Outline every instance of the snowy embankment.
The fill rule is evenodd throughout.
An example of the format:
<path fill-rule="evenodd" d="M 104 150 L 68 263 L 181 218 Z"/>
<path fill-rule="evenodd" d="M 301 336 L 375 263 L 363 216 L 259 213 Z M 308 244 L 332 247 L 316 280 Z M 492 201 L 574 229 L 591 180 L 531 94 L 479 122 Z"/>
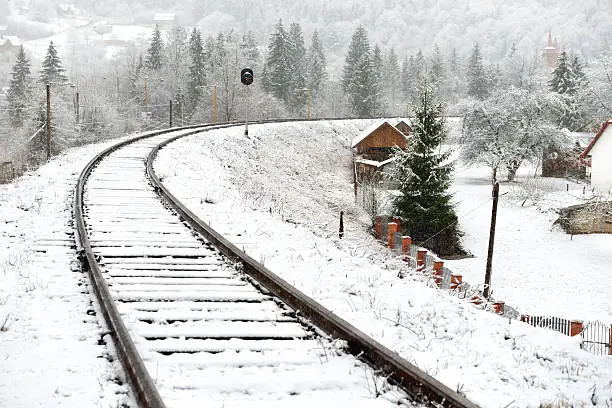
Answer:
<path fill-rule="evenodd" d="M 99 323 L 92 295 L 89 291 L 87 275 L 81 273 L 73 243 L 71 221 L 73 189 L 80 171 L 94 155 L 109 143 L 73 149 L 56 158 L 36 171 L 28 173 L 11 184 L 0 186 L 0 407 L 22 408 L 45 407 L 79 408 L 88 407 L 117 407 L 127 401 L 125 385 L 119 385 L 117 363 L 109 362 L 106 342 L 110 340 Z"/>
<path fill-rule="evenodd" d="M 249 138 L 244 138 L 242 128 L 213 131 L 181 140 L 162 150 L 155 168 L 166 184 L 204 220 L 274 272 L 453 389 L 458 390 L 483 407 L 538 407 L 541 403 L 607 406 L 612 405 L 612 358 L 592 355 L 580 350 L 578 339 L 502 318 L 431 287 L 424 277 L 409 273 L 405 279 L 397 278 L 398 272 L 407 268 L 397 257 L 374 241 L 367 231 L 367 217 L 353 203 L 350 140 L 372 122 L 368 121 L 347 121 L 251 126 Z M 340 210 L 345 211 L 345 239 L 337 237 Z M 512 247 L 498 247 L 514 256 L 510 261 L 517 263 L 520 256 Z M 476 240 L 468 231 L 466 243 L 469 250 Z M 585 292 L 594 282 L 584 279 Z M 502 257 L 495 267 L 502 268 Z M 501 288 L 495 292 L 505 295 Z M 539 291 L 554 290 L 557 286 Z"/>

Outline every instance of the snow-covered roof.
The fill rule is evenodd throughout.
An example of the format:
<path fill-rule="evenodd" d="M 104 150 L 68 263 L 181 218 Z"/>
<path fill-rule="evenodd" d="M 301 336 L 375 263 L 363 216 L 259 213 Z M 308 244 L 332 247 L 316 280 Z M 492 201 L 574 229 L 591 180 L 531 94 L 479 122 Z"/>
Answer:
<path fill-rule="evenodd" d="M 391 125 L 388 120 L 382 119 L 377 121 L 372 125 L 365 130 L 359 135 L 353 139 L 351 147 L 354 147 L 369 136 L 375 131 L 385 124 L 386 124 L 393 128 L 398 132 L 403 135 L 403 133 L 398 130 L 395 126 Z"/>
<path fill-rule="evenodd" d="M 392 157 L 383 161 L 378 161 L 367 159 L 362 158 L 358 156 L 355 160 L 356 163 L 360 163 L 368 165 L 379 168 L 384 166 L 394 161 L 395 159 L 396 158 Z"/>
<path fill-rule="evenodd" d="M 608 126 L 612 124 L 612 119 L 609 119 L 605 122 L 604 122 L 598 132 L 593 139 L 589 144 L 583 153 L 579 156 L 581 160 L 586 158 L 588 155 L 593 146 L 597 143 L 598 140 L 605 131 Z"/>
<path fill-rule="evenodd" d="M 0 38 L 0 45 L 4 45 L 5 43 L 9 42 L 14 46 L 20 46 L 22 43 L 20 39 L 18 37 L 14 36 L 2 36 L 4 37 Z"/>

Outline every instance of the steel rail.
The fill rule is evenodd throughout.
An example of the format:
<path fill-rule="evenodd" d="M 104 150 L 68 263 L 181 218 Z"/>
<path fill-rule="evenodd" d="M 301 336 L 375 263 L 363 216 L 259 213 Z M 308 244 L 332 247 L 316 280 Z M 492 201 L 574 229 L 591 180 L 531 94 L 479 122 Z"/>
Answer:
<path fill-rule="evenodd" d="M 74 201 L 75 237 L 80 259 L 88 273 L 92 287 L 114 343 L 118 355 L 139 406 L 143 408 L 166 408 L 162 400 L 155 385 L 146 368 L 112 299 L 110 292 L 92 248 L 86 229 L 83 204 L 84 186 L 90 174 L 100 161 L 117 150 L 125 146 L 138 141 L 172 131 L 192 128 L 203 129 L 204 125 L 197 125 L 183 128 L 168 129 L 146 133 L 114 145 L 106 149 L 94 157 L 86 166 L 81 173 L 77 183 Z M 196 133 L 200 130 L 195 130 L 187 134 Z"/>
<path fill-rule="evenodd" d="M 195 230 L 217 247 L 226 257 L 242 265 L 244 271 L 284 302 L 323 331 L 335 338 L 341 339 L 347 342 L 350 353 L 364 360 L 380 371 L 414 398 L 435 407 L 462 408 L 477 408 L 478 406 L 410 363 L 395 352 L 393 352 L 294 287 L 265 267 L 257 262 L 200 219 L 177 199 L 161 181 L 153 169 L 153 163 L 160 149 L 187 135 L 179 135 L 170 138 L 161 143 L 150 152 L 146 161 L 147 175 L 162 198 Z M 202 132 L 214 129 L 214 127 L 207 127 Z"/>

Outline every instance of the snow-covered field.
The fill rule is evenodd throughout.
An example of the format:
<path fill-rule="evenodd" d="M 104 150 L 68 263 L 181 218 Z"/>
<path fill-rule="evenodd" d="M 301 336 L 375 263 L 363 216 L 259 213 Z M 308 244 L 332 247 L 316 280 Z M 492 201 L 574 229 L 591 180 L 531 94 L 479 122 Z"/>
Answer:
<path fill-rule="evenodd" d="M 94 154 L 106 147 L 109 143 L 74 149 L 56 158 L 36 171 L 25 175 L 12 184 L 0 185 L 0 407 L 22 408 L 43 407 L 119 407 L 126 399 L 127 386 L 118 384 L 117 362 L 108 362 L 109 351 L 104 344 L 110 339 L 99 324 L 86 276 L 80 272 L 72 237 L 67 234 L 72 232 L 71 221 L 72 191 L 79 173 Z"/>
<path fill-rule="evenodd" d="M 544 403 L 608 407 L 612 405 L 612 358 L 590 355 L 579 348 L 578 340 L 496 316 L 429 286 L 425 278 L 411 274 L 400 280 L 396 274 L 407 267 L 367 233 L 367 217 L 353 203 L 349 141 L 371 121 L 347 121 L 250 126 L 250 139 L 245 139 L 240 128 L 210 132 L 178 141 L 162 151 L 155 167 L 166 183 L 205 220 L 275 272 L 403 356 L 483 407 L 537 407 Z M 128 401 L 125 385 L 116 385 L 116 363 L 108 363 L 106 346 L 99 344 L 102 329 L 91 309 L 85 276 L 74 271 L 75 253 L 65 235 L 70 229 L 71 190 L 82 167 L 104 144 L 74 149 L 10 185 L 0 185 L 0 326 L 6 326 L 0 333 L 0 407 L 116 407 Z M 500 205 L 498 231 L 518 229 L 515 219 L 525 213 L 525 221 L 519 226 L 534 243 L 529 249 L 554 258 L 555 273 L 574 278 L 577 293 L 601 294 L 601 298 L 575 296 L 555 279 L 524 282 L 534 256 L 520 256 L 517 238 L 504 240 L 511 232 L 498 232 L 493 279 L 495 296 L 528 312 L 547 306 L 570 317 L 590 316 L 600 309 L 610 314 L 610 286 L 602 283 L 610 257 L 610 237 L 587 236 L 570 238 L 557 231 L 550 231 L 550 214 L 542 214 L 534 207 L 520 208 L 515 195 L 507 194 Z M 470 213 L 462 222 L 466 245 L 477 257 L 450 264 L 454 268 L 472 269 L 468 262 L 482 262 L 488 236 L 482 237 L 477 227 L 488 224 L 491 209 L 485 171 L 459 169 L 456 186 L 459 215 Z M 599 262 L 584 256 L 581 270 L 574 270 L 569 247 L 552 253 L 552 247 L 566 241 L 575 249 L 591 253 L 601 246 Z M 345 211 L 345 239 L 337 237 L 340 210 Z M 478 270 L 464 273 L 466 279 L 478 284 L 484 266 Z M 508 263 L 521 265 L 513 280 L 500 272 L 513 270 Z M 539 265 L 533 267 L 534 274 L 546 271 Z M 548 299 L 532 299 L 543 292 Z"/>
<path fill-rule="evenodd" d="M 353 203 L 350 164 L 350 140 L 372 122 L 366 121 L 347 121 L 253 126 L 246 140 L 240 128 L 216 131 L 178 141 L 162 151 L 156 163 L 157 171 L 174 193 L 190 205 L 200 217 L 282 277 L 449 386 L 462 392 L 475 402 L 485 407 L 537 407 L 542 403 L 609 406 L 612 402 L 612 358 L 593 356 L 581 350 L 577 339 L 496 316 L 429 286 L 423 277 L 410 274 L 404 279 L 397 279 L 397 273 L 406 266 L 367 234 L 367 218 Z M 482 187 L 478 194 L 468 190 L 457 199 L 470 210 L 490 191 L 485 172 L 480 171 L 477 181 L 468 178 L 464 184 Z M 496 257 L 495 270 L 503 269 L 505 260 L 519 264 L 513 238 L 505 243 L 500 233 L 498 251 L 508 251 L 508 258 Z M 582 308 L 588 299 L 571 298 L 562 293 L 550 297 L 556 310 Z M 482 260 L 476 247 L 489 239 L 466 227 L 466 246 Z M 583 276 L 600 277 L 606 267 L 593 262 L 600 268 L 587 273 L 585 267 L 576 278 L 586 292 L 594 281 Z M 519 288 L 507 303 L 528 307 L 530 292 L 521 297 Z M 547 236 L 548 228 L 538 233 L 547 245 L 536 250 L 545 255 L 554 242 Z M 339 239 L 337 232 L 340 210 L 345 211 L 345 239 Z M 494 279 L 495 295 L 504 296 L 502 279 Z M 560 283 L 532 289 L 541 293 L 558 290 Z M 610 299 L 610 288 L 598 288 L 604 299 Z M 490 201 L 482 210 L 489 221 Z M 586 247 L 597 247 L 584 237 Z M 463 190 L 460 178 L 454 187 Z M 509 202 L 501 206 L 502 211 L 511 206 Z M 559 233 L 559 239 L 570 239 Z M 541 272 L 539 263 L 534 269 Z M 480 277 L 480 269 L 473 276 Z"/>

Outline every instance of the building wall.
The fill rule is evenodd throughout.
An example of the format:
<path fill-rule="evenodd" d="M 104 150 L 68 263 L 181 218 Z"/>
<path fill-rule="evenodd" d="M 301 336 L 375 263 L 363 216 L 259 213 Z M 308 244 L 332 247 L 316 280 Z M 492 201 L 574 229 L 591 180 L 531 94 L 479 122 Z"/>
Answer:
<path fill-rule="evenodd" d="M 598 192 L 606 193 L 612 190 L 612 126 L 608 126 L 604 132 L 598 139 L 590 151 L 591 161 L 591 184 Z"/>

